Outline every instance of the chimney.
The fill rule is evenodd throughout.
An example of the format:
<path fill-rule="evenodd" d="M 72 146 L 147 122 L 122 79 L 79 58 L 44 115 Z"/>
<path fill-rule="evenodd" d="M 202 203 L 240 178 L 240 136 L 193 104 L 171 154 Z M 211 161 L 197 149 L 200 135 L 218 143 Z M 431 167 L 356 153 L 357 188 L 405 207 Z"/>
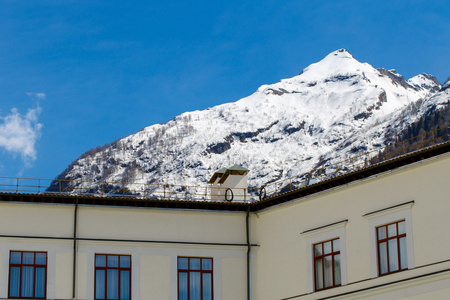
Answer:
<path fill-rule="evenodd" d="M 208 182 L 211 186 L 211 200 L 220 200 L 231 201 L 235 200 L 241 201 L 248 200 L 247 181 L 247 173 L 250 171 L 239 165 L 235 165 L 229 168 L 223 168 L 215 172 L 211 178 Z"/>

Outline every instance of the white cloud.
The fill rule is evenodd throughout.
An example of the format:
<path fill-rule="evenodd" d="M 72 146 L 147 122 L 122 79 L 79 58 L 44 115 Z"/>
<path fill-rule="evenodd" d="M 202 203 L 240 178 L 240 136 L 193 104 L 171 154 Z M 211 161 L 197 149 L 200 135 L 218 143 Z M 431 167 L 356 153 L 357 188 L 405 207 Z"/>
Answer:
<path fill-rule="evenodd" d="M 46 94 L 44 93 L 32 93 L 28 92 L 27 95 L 33 98 L 40 99 L 44 99 L 46 98 Z"/>
<path fill-rule="evenodd" d="M 45 94 L 41 93 L 27 93 L 28 95 L 36 100 L 36 107 L 28 110 L 28 111 L 25 115 L 21 115 L 17 109 L 13 108 L 10 114 L 5 116 L 0 116 L 0 147 L 5 149 L 9 152 L 16 154 L 20 154 L 25 163 L 28 164 L 36 159 L 37 155 L 35 145 L 40 136 L 40 132 L 43 125 L 38 122 L 38 117 L 41 111 L 38 100 L 45 99 Z"/>

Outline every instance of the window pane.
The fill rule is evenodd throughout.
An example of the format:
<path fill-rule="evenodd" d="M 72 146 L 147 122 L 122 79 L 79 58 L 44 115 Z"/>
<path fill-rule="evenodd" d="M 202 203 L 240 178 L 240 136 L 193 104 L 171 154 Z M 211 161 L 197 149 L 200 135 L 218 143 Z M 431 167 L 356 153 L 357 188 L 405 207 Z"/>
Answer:
<path fill-rule="evenodd" d="M 108 269 L 107 272 L 107 296 L 106 294 L 107 299 L 118 299 L 118 284 L 119 286 L 118 279 L 118 270 L 116 269 Z"/>
<path fill-rule="evenodd" d="M 332 260 L 332 256 L 325 256 L 324 261 L 324 287 L 328 287 L 333 286 L 333 277 Z"/>
<path fill-rule="evenodd" d="M 130 296 L 130 276 L 129 271 L 121 271 L 120 274 L 120 299 L 130 299 L 129 294 Z"/>
<path fill-rule="evenodd" d="M 34 254 L 36 253 L 24 252 L 23 253 L 23 264 L 34 264 Z"/>
<path fill-rule="evenodd" d="M 178 258 L 178 269 L 188 269 L 188 265 L 189 259 L 187 258 Z"/>
<path fill-rule="evenodd" d="M 403 222 L 399 222 L 398 225 L 398 232 L 399 236 L 401 234 L 405 234 L 406 232 L 406 230 L 405 221 L 401 221 Z"/>
<path fill-rule="evenodd" d="M 34 262 L 38 265 L 46 265 L 46 257 L 47 257 L 46 253 L 36 253 L 36 262 Z"/>
<path fill-rule="evenodd" d="M 336 255 L 334 255 L 334 273 L 335 285 L 340 285 L 341 283 L 341 277 L 340 260 L 340 254 Z"/>
<path fill-rule="evenodd" d="M 340 244 L 339 239 L 335 239 L 334 241 L 333 239 L 333 252 L 341 251 L 340 250 Z"/>
<path fill-rule="evenodd" d="M 321 243 L 319 244 L 314 245 L 314 255 L 315 257 L 323 255 L 322 254 L 322 245 Z"/>
<path fill-rule="evenodd" d="M 324 243 L 323 244 L 323 248 L 324 254 L 328 254 L 331 253 L 331 241 L 329 241 Z"/>
<path fill-rule="evenodd" d="M 191 258 L 190 261 L 190 269 L 195 270 L 200 270 L 200 258 Z"/>
<path fill-rule="evenodd" d="M 105 299 L 105 270 L 96 270 L 96 294 L 95 298 L 98 299 Z"/>
<path fill-rule="evenodd" d="M 129 268 L 130 266 L 130 256 L 120 256 L 120 267 L 123 268 Z"/>
<path fill-rule="evenodd" d="M 10 255 L 10 263 L 13 264 L 21 264 L 21 254 L 23 253 L 19 252 L 11 252 Z"/>
<path fill-rule="evenodd" d="M 379 227 L 378 230 L 378 240 L 385 239 L 386 237 L 386 226 L 381 226 L 383 227 Z"/>
<path fill-rule="evenodd" d="M 22 281 L 21 296 L 24 297 L 33 297 L 33 292 L 34 288 L 33 284 L 34 280 L 34 267 L 22 267 Z"/>
<path fill-rule="evenodd" d="M 396 224 L 392 224 L 387 226 L 388 228 L 388 237 L 392 237 L 397 235 Z"/>
<path fill-rule="evenodd" d="M 203 300 L 211 300 L 212 298 L 212 282 L 211 273 L 204 273 L 203 276 Z"/>
<path fill-rule="evenodd" d="M 322 263 L 322 259 L 319 259 L 315 261 L 315 265 L 316 283 L 316 290 L 324 289 L 323 288 L 323 276 Z"/>
<path fill-rule="evenodd" d="M 202 259 L 202 270 L 212 270 L 212 259 Z"/>
<path fill-rule="evenodd" d="M 119 265 L 119 256 L 115 255 L 108 255 L 107 258 L 107 263 L 108 267 L 118 267 Z"/>
<path fill-rule="evenodd" d="M 380 275 L 384 274 L 388 272 L 387 263 L 387 251 L 386 242 L 384 242 L 379 244 L 379 255 Z"/>
<path fill-rule="evenodd" d="M 20 282 L 20 267 L 11 267 L 10 282 L 10 297 L 17 297 L 19 296 Z"/>
<path fill-rule="evenodd" d="M 179 295 L 178 300 L 187 300 L 188 298 L 188 282 L 187 277 L 188 277 L 186 272 L 180 272 L 179 275 L 178 281 L 178 285 Z"/>
<path fill-rule="evenodd" d="M 201 300 L 201 279 L 200 277 L 201 273 L 199 272 L 190 272 L 189 277 L 190 275 L 189 281 L 190 279 L 190 287 L 189 285 L 190 291 L 190 300 Z"/>
<path fill-rule="evenodd" d="M 406 237 L 403 237 L 399 239 L 400 253 L 400 259 L 401 269 L 405 269 L 408 268 L 407 255 Z"/>
<path fill-rule="evenodd" d="M 96 255 L 96 266 L 99 267 L 106 267 L 106 255 Z"/>
<path fill-rule="evenodd" d="M 44 298 L 45 296 L 45 268 L 36 268 L 36 276 L 35 297 L 37 297 Z"/>
<path fill-rule="evenodd" d="M 398 254 L 397 243 L 397 239 L 393 239 L 388 241 L 389 257 L 389 271 L 391 272 L 396 271 L 399 269 L 398 260 Z"/>

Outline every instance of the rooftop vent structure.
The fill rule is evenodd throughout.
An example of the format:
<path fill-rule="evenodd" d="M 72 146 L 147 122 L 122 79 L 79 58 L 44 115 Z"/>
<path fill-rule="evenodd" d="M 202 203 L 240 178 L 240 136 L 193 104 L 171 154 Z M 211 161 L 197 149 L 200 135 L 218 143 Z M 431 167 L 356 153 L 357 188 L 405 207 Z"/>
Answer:
<path fill-rule="evenodd" d="M 208 182 L 208 184 L 211 184 L 211 200 L 220 200 L 231 201 L 235 200 L 240 201 L 246 201 L 248 197 L 247 192 L 248 194 L 247 176 L 248 170 L 243 167 L 238 165 L 235 165 L 229 168 L 223 168 L 215 172 L 211 178 Z"/>

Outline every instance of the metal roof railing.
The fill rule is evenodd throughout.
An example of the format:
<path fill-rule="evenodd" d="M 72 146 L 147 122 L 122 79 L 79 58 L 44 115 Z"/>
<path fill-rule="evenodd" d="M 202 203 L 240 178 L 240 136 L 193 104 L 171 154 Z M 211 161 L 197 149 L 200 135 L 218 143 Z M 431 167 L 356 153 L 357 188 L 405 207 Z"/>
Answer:
<path fill-rule="evenodd" d="M 226 195 L 228 188 L 223 187 L 199 186 L 126 182 L 93 181 L 78 179 L 74 180 L 8 177 L 0 177 L 0 193 L 17 193 L 78 196 L 109 197 L 151 199 L 189 201 L 222 201 L 226 200 L 236 202 L 249 203 L 277 196 L 281 194 L 306 187 L 329 179 L 365 168 L 406 154 L 449 141 L 449 126 L 422 134 L 415 137 L 372 150 L 360 155 L 354 156 L 339 162 L 326 162 L 314 170 L 283 180 L 271 183 L 259 188 L 251 188 L 245 189 L 233 188 L 231 194 Z M 216 196 L 210 197 L 213 189 Z"/>
<path fill-rule="evenodd" d="M 95 197 L 153 199 L 187 201 L 223 201 L 228 188 L 221 187 L 177 185 L 169 184 L 157 184 L 125 182 L 92 181 L 79 179 L 75 180 L 57 179 L 28 178 L 12 177 L 0 177 L 0 192 L 9 193 L 22 193 L 48 195 L 90 196 Z M 231 194 L 225 199 L 235 202 L 250 202 L 256 200 L 258 189 L 246 188 L 233 188 Z M 220 195 L 211 197 L 211 189 L 215 189 L 215 195 Z"/>

